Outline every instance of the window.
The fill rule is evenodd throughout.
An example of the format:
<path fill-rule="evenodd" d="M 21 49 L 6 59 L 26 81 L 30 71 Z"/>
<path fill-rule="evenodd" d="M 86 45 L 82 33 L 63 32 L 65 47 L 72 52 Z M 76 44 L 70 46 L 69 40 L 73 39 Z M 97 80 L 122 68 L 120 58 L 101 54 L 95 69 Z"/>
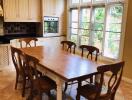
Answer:
<path fill-rule="evenodd" d="M 89 38 L 90 24 L 90 8 L 82 8 L 81 11 L 81 19 L 80 23 L 81 21 L 80 26 L 80 44 L 88 44 L 89 42 Z"/>
<path fill-rule="evenodd" d="M 119 57 L 121 41 L 122 29 L 122 18 L 124 10 L 124 4 L 123 0 L 72 0 L 71 5 L 69 8 L 70 10 L 70 33 L 70 38 L 71 40 L 79 45 L 84 45 L 82 44 L 88 45 L 92 45 L 98 47 L 102 53 L 102 56 L 109 58 L 116 59 L 120 58 Z M 74 5 L 76 2 L 76 6 Z M 87 2 L 87 6 L 86 4 Z M 75 6 L 72 6 L 73 5 Z"/>
<path fill-rule="evenodd" d="M 74 4 L 79 3 L 79 0 L 71 0 L 71 3 Z"/>
<path fill-rule="evenodd" d="M 107 0 L 93 0 L 94 3 L 105 2 Z"/>
<path fill-rule="evenodd" d="M 92 43 L 90 43 L 94 46 L 99 48 L 100 50 L 101 51 L 102 51 L 102 47 L 103 37 L 104 26 L 105 12 L 105 8 L 103 7 L 95 7 L 93 13 L 94 16 L 92 16 L 93 18 L 92 29 L 91 33 L 92 31 L 92 38 L 91 36 L 92 40 L 91 39 Z"/>
<path fill-rule="evenodd" d="M 77 43 L 77 41 L 78 35 L 77 37 L 78 33 L 78 17 L 74 17 L 77 16 L 78 16 L 78 9 L 72 9 L 71 12 L 71 24 L 70 28 L 72 29 L 70 29 L 71 35 L 71 40 L 76 43 Z"/>
<path fill-rule="evenodd" d="M 111 58 L 118 58 L 119 52 L 120 42 L 121 32 L 122 18 L 123 10 L 123 6 L 118 4 L 113 5 L 109 6 L 108 15 L 106 25 L 105 39 L 104 52 L 104 56 L 107 56 Z"/>
<path fill-rule="evenodd" d="M 91 0 L 82 0 L 82 3 L 86 3 L 91 2 Z"/>

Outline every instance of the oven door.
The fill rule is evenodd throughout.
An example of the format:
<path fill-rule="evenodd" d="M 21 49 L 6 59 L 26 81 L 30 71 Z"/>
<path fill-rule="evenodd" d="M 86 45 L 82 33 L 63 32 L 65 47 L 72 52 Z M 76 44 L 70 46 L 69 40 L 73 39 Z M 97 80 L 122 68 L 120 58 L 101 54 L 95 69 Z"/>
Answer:
<path fill-rule="evenodd" d="M 44 33 L 58 33 L 58 21 L 44 21 Z"/>
<path fill-rule="evenodd" d="M 59 34 L 59 17 L 45 16 L 44 15 L 43 28 L 43 36 L 58 36 Z"/>

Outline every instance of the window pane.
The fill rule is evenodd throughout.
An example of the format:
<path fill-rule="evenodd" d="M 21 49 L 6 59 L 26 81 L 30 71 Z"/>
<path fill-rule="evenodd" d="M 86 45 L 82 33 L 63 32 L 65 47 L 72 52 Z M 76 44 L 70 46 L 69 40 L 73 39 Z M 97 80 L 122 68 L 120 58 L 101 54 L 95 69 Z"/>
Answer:
<path fill-rule="evenodd" d="M 80 27 L 83 29 L 89 29 L 89 23 L 86 22 L 82 22 Z"/>
<path fill-rule="evenodd" d="M 81 17 L 81 21 L 84 22 L 90 22 L 90 8 L 84 8 L 80 11 L 82 11 Z"/>
<path fill-rule="evenodd" d="M 116 33 L 108 32 L 106 33 L 105 42 L 104 55 L 104 56 L 117 59 L 118 57 L 119 52 L 120 38 L 120 33 Z"/>
<path fill-rule="evenodd" d="M 80 35 L 90 36 L 89 35 L 89 30 L 82 30 L 84 29 L 80 30 Z"/>
<path fill-rule="evenodd" d="M 108 0 L 108 2 L 115 2 L 122 1 L 126 1 L 124 0 Z"/>
<path fill-rule="evenodd" d="M 96 23 L 94 23 L 93 30 L 99 30 L 103 31 L 104 27 L 104 24 Z"/>
<path fill-rule="evenodd" d="M 107 31 L 117 32 L 121 32 L 121 24 L 109 24 L 107 28 Z"/>
<path fill-rule="evenodd" d="M 78 10 L 75 9 L 71 11 L 71 21 L 74 22 L 78 22 Z"/>
<path fill-rule="evenodd" d="M 83 36 L 81 36 L 81 41 L 80 45 L 88 45 L 89 43 L 88 44 L 89 40 L 89 37 Z"/>
<path fill-rule="evenodd" d="M 93 30 L 103 30 L 104 28 L 104 24 L 105 12 L 105 8 L 101 8 L 103 7 L 99 8 L 95 8 L 94 10 L 94 14 L 93 18 L 94 20 L 92 29 L 93 27 Z"/>
<path fill-rule="evenodd" d="M 78 28 L 78 23 L 72 23 L 71 26 L 72 24 L 72 28 Z"/>
<path fill-rule="evenodd" d="M 79 3 L 79 0 L 72 0 L 71 4 L 72 2 L 72 4 L 77 3 Z"/>
<path fill-rule="evenodd" d="M 121 23 L 122 21 L 123 7 L 122 5 L 115 5 L 110 7 L 109 15 L 108 19 L 109 17 L 109 23 Z"/>
<path fill-rule="evenodd" d="M 96 3 L 101 2 L 105 2 L 107 0 L 93 0 L 95 4 Z"/>
<path fill-rule="evenodd" d="M 77 35 L 71 35 L 71 41 L 77 43 Z"/>
<path fill-rule="evenodd" d="M 92 45 L 98 48 L 99 48 L 100 51 L 102 51 L 102 46 L 103 36 L 103 32 L 101 31 L 95 31 L 91 32 L 93 33 L 93 41 Z"/>
<path fill-rule="evenodd" d="M 118 0 L 116 0 L 108 0 L 108 2 L 114 2 Z"/>
<path fill-rule="evenodd" d="M 100 23 L 104 22 L 105 14 L 105 8 L 95 8 L 94 15 L 94 21 L 96 22 L 100 22 Z"/>
<path fill-rule="evenodd" d="M 81 20 L 80 27 L 84 29 L 89 29 L 90 15 L 90 9 L 88 8 L 83 8 L 81 11 Z"/>
<path fill-rule="evenodd" d="M 82 0 L 83 3 L 87 3 L 92 1 L 91 0 Z"/>
<path fill-rule="evenodd" d="M 73 29 L 72 27 L 71 32 L 71 34 L 77 34 L 78 32 L 77 33 L 78 29 Z"/>

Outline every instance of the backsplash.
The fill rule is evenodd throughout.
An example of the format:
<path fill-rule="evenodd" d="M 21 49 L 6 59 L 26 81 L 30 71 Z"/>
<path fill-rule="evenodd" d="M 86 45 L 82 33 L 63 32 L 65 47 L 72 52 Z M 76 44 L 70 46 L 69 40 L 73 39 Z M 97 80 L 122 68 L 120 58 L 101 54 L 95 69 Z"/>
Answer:
<path fill-rule="evenodd" d="M 24 22 L 5 22 L 4 25 L 4 31 L 5 35 L 21 34 L 36 34 L 37 28 L 37 23 L 29 22 L 28 23 Z"/>

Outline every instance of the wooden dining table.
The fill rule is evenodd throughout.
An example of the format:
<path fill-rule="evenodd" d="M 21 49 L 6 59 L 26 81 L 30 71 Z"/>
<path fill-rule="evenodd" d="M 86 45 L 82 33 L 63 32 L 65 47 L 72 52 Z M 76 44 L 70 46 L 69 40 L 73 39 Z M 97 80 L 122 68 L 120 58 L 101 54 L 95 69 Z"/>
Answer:
<path fill-rule="evenodd" d="M 62 97 L 63 85 L 65 82 L 73 80 L 73 81 L 86 75 L 89 75 L 97 71 L 97 68 L 100 64 L 96 62 L 89 60 L 78 55 L 69 53 L 64 50 L 62 50 L 61 46 L 60 48 L 56 48 L 48 46 L 35 46 L 37 47 L 20 48 L 23 52 L 27 54 L 37 58 L 40 61 L 38 67 L 37 65 L 37 70 L 38 70 L 55 81 L 57 86 L 57 100 L 62 100 Z"/>

